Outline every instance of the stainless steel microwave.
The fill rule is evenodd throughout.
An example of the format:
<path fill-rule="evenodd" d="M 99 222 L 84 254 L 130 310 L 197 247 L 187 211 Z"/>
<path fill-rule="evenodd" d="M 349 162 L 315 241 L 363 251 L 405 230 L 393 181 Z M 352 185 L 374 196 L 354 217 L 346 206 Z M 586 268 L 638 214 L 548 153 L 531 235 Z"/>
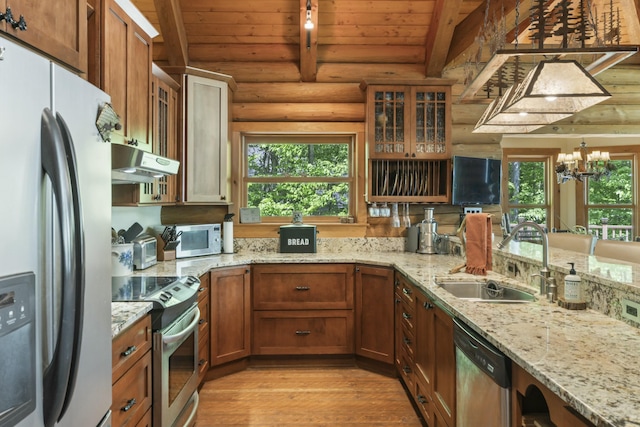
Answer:
<path fill-rule="evenodd" d="M 176 234 L 179 235 L 179 243 L 176 249 L 176 258 L 182 258 L 216 254 L 220 254 L 222 246 L 221 241 L 221 224 L 199 224 L 195 225 L 176 225 Z"/>

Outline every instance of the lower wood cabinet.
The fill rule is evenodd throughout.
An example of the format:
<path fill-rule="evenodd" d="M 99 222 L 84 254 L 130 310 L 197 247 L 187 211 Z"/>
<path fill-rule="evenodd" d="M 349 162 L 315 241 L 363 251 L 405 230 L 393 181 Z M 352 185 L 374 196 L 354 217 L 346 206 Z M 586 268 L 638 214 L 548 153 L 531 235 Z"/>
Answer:
<path fill-rule="evenodd" d="M 512 420 L 512 426 L 535 425 L 553 425 L 557 427 L 595 427 L 592 423 L 570 408 L 569 405 L 540 382 L 518 365 L 513 362 L 512 367 L 512 388 L 511 392 Z"/>
<path fill-rule="evenodd" d="M 252 270 L 253 322 L 253 334 L 252 353 L 258 355 L 354 354 L 353 308 L 354 264 L 274 264 L 272 265 L 255 265 Z"/>
<path fill-rule="evenodd" d="M 198 291 L 198 307 L 200 312 L 200 316 L 198 328 L 198 357 L 199 383 L 203 382 L 206 373 L 210 366 L 210 320 L 211 316 L 210 311 L 210 274 L 205 272 L 200 278 L 200 287 Z"/>
<path fill-rule="evenodd" d="M 128 426 L 142 426 L 151 425 L 152 388 L 152 359 L 151 346 L 152 333 L 150 316 L 147 315 L 114 338 L 112 342 L 112 423 L 113 427 Z"/>
<path fill-rule="evenodd" d="M 210 358 L 212 367 L 247 357 L 251 355 L 251 300 L 250 289 L 251 271 L 249 266 L 214 269 L 210 274 L 210 303 L 211 311 L 210 318 L 211 322 L 210 337 Z"/>
<path fill-rule="evenodd" d="M 407 387 L 429 427 L 438 426 L 455 427 L 456 374 L 455 369 L 455 352 L 453 340 L 453 319 L 449 314 L 440 308 L 418 288 L 411 283 L 404 275 L 396 272 L 395 282 L 396 296 L 396 365 L 399 375 Z"/>
<path fill-rule="evenodd" d="M 358 355 L 390 364 L 394 364 L 394 286 L 393 282 L 394 270 L 390 268 L 361 265 L 356 265 L 355 274 L 355 351 Z"/>

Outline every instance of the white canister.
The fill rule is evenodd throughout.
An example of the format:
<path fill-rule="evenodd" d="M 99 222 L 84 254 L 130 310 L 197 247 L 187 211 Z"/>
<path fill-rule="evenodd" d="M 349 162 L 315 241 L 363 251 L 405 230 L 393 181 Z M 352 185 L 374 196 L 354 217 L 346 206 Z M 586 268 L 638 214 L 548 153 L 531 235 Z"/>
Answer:
<path fill-rule="evenodd" d="M 123 244 L 113 244 L 111 252 L 112 276 L 114 277 L 131 275 L 133 271 L 133 243 L 127 243 Z"/>

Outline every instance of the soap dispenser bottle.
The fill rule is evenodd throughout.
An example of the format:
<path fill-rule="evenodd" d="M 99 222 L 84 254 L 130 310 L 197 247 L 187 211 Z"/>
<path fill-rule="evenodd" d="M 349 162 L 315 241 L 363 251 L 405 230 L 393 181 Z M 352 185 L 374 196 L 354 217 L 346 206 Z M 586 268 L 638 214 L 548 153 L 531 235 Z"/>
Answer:
<path fill-rule="evenodd" d="M 571 266 L 569 274 L 565 276 L 564 281 L 564 297 L 565 301 L 570 302 L 581 302 L 581 278 L 576 273 L 574 266 L 575 263 L 571 262 L 569 263 Z"/>

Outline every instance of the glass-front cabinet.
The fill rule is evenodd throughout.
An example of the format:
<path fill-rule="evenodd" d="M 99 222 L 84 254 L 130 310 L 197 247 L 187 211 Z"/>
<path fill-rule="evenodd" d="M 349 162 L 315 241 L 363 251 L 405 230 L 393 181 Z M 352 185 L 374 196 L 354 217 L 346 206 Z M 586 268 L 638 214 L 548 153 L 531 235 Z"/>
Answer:
<path fill-rule="evenodd" d="M 367 89 L 369 158 L 422 158 L 433 159 L 450 157 L 451 145 L 450 139 L 451 123 L 450 86 L 391 86 L 369 85 Z"/>

